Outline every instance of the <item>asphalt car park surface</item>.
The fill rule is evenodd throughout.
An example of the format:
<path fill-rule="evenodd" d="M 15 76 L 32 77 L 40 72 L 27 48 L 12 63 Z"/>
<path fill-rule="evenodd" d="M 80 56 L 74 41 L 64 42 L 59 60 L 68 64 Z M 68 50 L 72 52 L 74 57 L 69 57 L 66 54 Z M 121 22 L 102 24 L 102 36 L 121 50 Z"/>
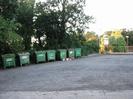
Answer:
<path fill-rule="evenodd" d="M 133 89 L 133 55 L 97 55 L 95 56 L 90 56 L 77 59 L 69 61 L 60 61 L 45 63 L 31 65 L 18 68 L 9 69 L 0 71 L 0 97 L 4 92 L 4 94 L 8 92 L 37 92 L 35 91 L 43 92 L 47 92 L 58 91 L 62 92 L 69 91 L 77 91 L 82 90 L 87 91 L 100 91 L 117 92 L 130 90 L 131 93 Z M 4 99 L 5 98 L 0 98 L 0 99 Z"/>

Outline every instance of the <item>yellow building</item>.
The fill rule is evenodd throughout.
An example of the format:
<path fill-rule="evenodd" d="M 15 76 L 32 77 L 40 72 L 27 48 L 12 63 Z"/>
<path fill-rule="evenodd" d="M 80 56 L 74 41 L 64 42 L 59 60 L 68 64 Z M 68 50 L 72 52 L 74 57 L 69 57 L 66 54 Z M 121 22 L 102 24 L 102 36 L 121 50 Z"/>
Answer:
<path fill-rule="evenodd" d="M 110 31 L 110 33 L 109 33 L 110 35 L 108 35 L 108 32 L 107 32 L 103 35 L 100 37 L 100 46 L 99 45 L 100 49 L 99 49 L 99 52 L 100 54 L 104 54 L 106 52 L 106 49 L 108 47 L 108 50 L 110 53 L 112 52 L 112 48 L 109 46 L 106 47 L 105 45 L 105 38 L 109 38 L 111 36 L 115 37 L 116 38 L 122 37 L 121 31 L 122 32 L 122 30 L 114 30 L 114 31 Z M 110 33 L 111 33 L 111 34 Z M 109 41 L 108 42 L 109 42 Z"/>
<path fill-rule="evenodd" d="M 115 30 L 117 31 L 112 31 L 111 36 L 114 36 L 116 38 L 122 37 L 122 33 L 121 35 L 122 30 Z"/>

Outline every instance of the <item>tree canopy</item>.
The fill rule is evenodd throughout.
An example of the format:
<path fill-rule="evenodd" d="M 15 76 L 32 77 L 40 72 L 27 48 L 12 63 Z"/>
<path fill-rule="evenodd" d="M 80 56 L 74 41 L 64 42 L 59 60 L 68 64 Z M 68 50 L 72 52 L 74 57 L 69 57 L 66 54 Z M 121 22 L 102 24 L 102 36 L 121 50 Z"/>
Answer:
<path fill-rule="evenodd" d="M 18 21 L 21 25 L 21 27 L 19 28 L 17 33 L 21 36 L 23 37 L 23 43 L 25 46 L 25 50 L 29 50 L 31 47 L 30 48 L 31 44 L 31 38 L 34 34 L 33 25 L 34 9 L 34 6 L 35 0 L 21 0 L 18 2 L 17 15 L 16 13 L 17 19 L 16 17 L 17 23 Z"/>
<path fill-rule="evenodd" d="M 30 48 L 35 48 L 36 50 L 45 49 L 57 49 L 64 48 L 79 47 L 83 45 L 85 40 L 84 35 L 84 33 L 85 29 L 89 28 L 89 23 L 92 22 L 93 18 L 92 16 L 89 16 L 84 13 L 85 0 L 46 0 L 43 2 L 39 2 L 35 3 L 35 0 L 0 0 L 0 47 L 1 47 L 0 51 L 5 52 L 5 50 L 10 50 L 10 52 L 18 52 L 14 49 L 21 49 L 21 51 L 26 51 L 32 49 Z M 30 41 L 32 40 L 34 36 L 34 42 Z"/>
<path fill-rule="evenodd" d="M 40 2 L 36 4 L 36 11 L 35 9 L 36 18 L 35 22 L 36 36 L 38 39 L 40 47 L 41 45 L 42 47 L 40 37 L 44 35 L 46 36 L 46 47 L 49 48 L 65 48 L 69 46 L 73 46 L 73 44 L 70 39 L 75 37 L 75 35 L 79 35 L 81 36 L 85 29 L 86 28 L 88 28 L 88 24 L 93 18 L 93 17 L 85 15 L 84 11 L 83 9 L 85 4 L 85 0 L 47 0 L 47 1 L 42 3 Z M 53 44 L 54 41 L 54 46 Z"/>
<path fill-rule="evenodd" d="M 133 46 L 133 30 L 125 30 L 125 28 L 122 32 L 122 34 L 126 41 L 127 41 L 127 40 L 126 36 L 130 37 L 128 39 L 128 44 L 129 46 Z"/>
<path fill-rule="evenodd" d="M 0 16 L 3 16 L 5 18 L 11 19 L 15 18 L 16 14 L 16 10 L 18 5 L 17 0 L 0 0 Z"/>
<path fill-rule="evenodd" d="M 6 20 L 2 17 L 0 15 L 0 49 L 1 47 L 0 51 L 1 53 L 16 52 L 20 51 L 24 48 L 22 48 L 22 44 L 20 43 L 22 43 L 22 39 L 21 36 L 20 36 L 17 34 L 16 33 L 17 27 L 20 25 L 18 23 L 14 23 L 13 21 Z"/>

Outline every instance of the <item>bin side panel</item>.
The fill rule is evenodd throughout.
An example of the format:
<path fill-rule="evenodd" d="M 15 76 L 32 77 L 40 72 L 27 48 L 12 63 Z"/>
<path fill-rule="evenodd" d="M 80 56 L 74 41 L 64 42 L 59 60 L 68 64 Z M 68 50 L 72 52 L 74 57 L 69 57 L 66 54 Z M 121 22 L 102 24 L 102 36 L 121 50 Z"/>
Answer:
<path fill-rule="evenodd" d="M 4 57 L 4 55 L 2 56 L 3 64 L 4 68 L 11 67 L 15 67 L 16 66 L 15 59 L 15 55 L 10 55 L 10 53 L 8 57 L 7 53 Z"/>
<path fill-rule="evenodd" d="M 30 64 L 29 55 L 21 55 L 20 58 L 20 65 L 29 64 Z"/>
<path fill-rule="evenodd" d="M 69 53 L 69 58 L 73 58 L 74 56 L 74 50 L 69 50 L 68 55 Z"/>
<path fill-rule="evenodd" d="M 65 59 L 66 57 L 66 51 L 60 51 L 60 59 Z"/>
<path fill-rule="evenodd" d="M 36 55 L 37 57 L 36 58 L 38 64 L 38 62 L 42 62 L 46 61 L 45 56 L 45 54 L 41 53 L 40 53 Z"/>
<path fill-rule="evenodd" d="M 48 61 L 53 60 L 55 60 L 56 55 L 55 57 L 55 51 L 48 51 L 47 54 Z"/>

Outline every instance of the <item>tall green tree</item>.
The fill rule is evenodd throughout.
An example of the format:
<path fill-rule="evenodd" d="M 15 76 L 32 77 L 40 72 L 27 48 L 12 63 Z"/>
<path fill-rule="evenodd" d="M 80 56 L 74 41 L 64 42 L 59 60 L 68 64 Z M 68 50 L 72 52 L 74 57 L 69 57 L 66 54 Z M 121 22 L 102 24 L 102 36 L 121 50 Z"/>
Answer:
<path fill-rule="evenodd" d="M 17 0 L 0 0 L 0 15 L 7 19 L 7 18 L 10 19 L 14 19 L 15 18 L 16 10 L 18 6 Z"/>
<path fill-rule="evenodd" d="M 17 17 L 17 21 L 21 24 L 21 28 L 19 28 L 18 33 L 20 35 L 23 37 L 23 42 L 25 46 L 25 50 L 29 50 L 31 45 L 31 38 L 33 34 L 34 36 L 33 24 L 34 10 L 34 6 L 35 0 L 21 0 L 18 2 Z"/>
<path fill-rule="evenodd" d="M 83 9 L 85 4 L 85 0 L 47 0 L 46 2 L 42 3 L 38 3 L 36 8 L 39 9 L 37 13 L 36 14 L 37 16 L 36 23 L 35 25 L 40 28 L 36 28 L 37 31 L 41 31 L 43 32 L 37 32 L 37 36 L 40 33 L 41 33 L 40 36 L 43 34 L 45 34 L 46 38 L 46 43 L 47 41 L 46 47 L 48 48 L 52 47 L 56 48 L 65 48 L 69 46 L 73 45 L 73 42 L 71 42 L 71 39 L 75 37 L 75 35 L 80 35 L 80 38 L 86 28 L 88 28 L 88 23 L 91 22 L 92 17 L 90 16 L 85 15 L 84 11 Z M 43 29 L 39 27 L 39 26 L 43 25 Z M 43 23 L 45 24 L 42 24 Z"/>
<path fill-rule="evenodd" d="M 126 41 L 127 41 L 127 40 L 126 36 L 130 37 L 128 39 L 128 44 L 129 46 L 133 46 L 133 30 L 128 30 L 124 29 L 122 32 L 122 34 Z"/>
<path fill-rule="evenodd" d="M 2 17 L 0 15 L 0 53 L 5 54 L 3 53 L 15 52 L 22 51 L 23 50 L 22 41 L 22 37 L 17 34 L 16 32 L 18 28 L 19 24 L 14 22 L 15 21 L 6 20 Z"/>
<path fill-rule="evenodd" d="M 16 22 L 16 10 L 18 6 L 18 4 L 17 0 L 0 0 L 0 54 L 8 53 L 12 52 L 16 52 L 21 51 L 23 50 L 22 41 L 22 37 L 16 33 L 16 32 L 20 26 L 20 24 Z"/>

